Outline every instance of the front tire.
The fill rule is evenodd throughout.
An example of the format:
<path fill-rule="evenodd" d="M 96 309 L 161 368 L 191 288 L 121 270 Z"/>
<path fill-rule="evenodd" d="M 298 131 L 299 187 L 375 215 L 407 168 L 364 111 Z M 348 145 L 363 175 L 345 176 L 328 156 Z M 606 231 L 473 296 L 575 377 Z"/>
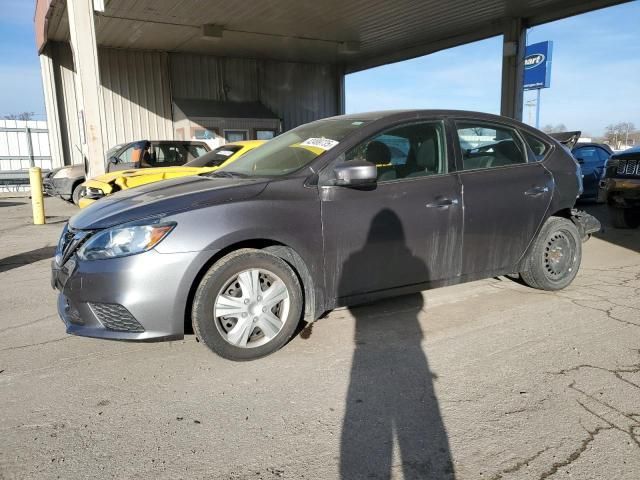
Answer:
<path fill-rule="evenodd" d="M 640 224 L 640 209 L 624 208 L 620 208 L 609 206 L 609 213 L 612 224 L 615 228 L 626 229 L 637 228 Z"/>
<path fill-rule="evenodd" d="M 563 289 L 571 283 L 577 274 L 581 262 L 582 244 L 580 235 L 574 223 L 567 219 L 558 217 L 550 217 L 543 226 L 530 251 L 524 261 L 520 275 L 523 281 L 531 287 L 550 291 Z"/>
<path fill-rule="evenodd" d="M 85 187 L 82 186 L 82 184 L 79 184 L 75 186 L 73 190 L 71 199 L 73 203 L 77 206 L 79 206 L 79 202 L 82 197 L 84 197 L 85 193 Z"/>
<path fill-rule="evenodd" d="M 231 253 L 216 262 L 203 277 L 194 296 L 192 315 L 194 334 L 211 350 L 226 359 L 243 361 L 256 359 L 277 351 L 291 338 L 301 318 L 303 301 L 300 284 L 297 275 L 285 261 L 273 255 L 254 249 L 242 249 Z"/>

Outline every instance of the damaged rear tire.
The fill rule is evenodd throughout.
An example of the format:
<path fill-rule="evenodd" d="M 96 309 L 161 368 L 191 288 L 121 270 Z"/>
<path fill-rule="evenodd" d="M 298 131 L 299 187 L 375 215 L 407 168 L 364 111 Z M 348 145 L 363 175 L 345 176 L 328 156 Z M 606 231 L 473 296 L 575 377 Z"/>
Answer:
<path fill-rule="evenodd" d="M 577 274 L 581 262 L 582 244 L 579 232 L 575 224 L 566 218 L 556 217 L 550 217 L 545 223 L 523 263 L 520 275 L 523 281 L 532 288 L 551 291 L 563 289 L 571 283 Z"/>

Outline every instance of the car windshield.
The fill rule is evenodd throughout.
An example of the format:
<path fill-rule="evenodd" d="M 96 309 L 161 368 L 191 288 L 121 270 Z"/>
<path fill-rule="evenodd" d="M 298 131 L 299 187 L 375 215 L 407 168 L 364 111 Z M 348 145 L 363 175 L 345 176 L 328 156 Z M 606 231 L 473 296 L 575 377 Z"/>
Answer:
<path fill-rule="evenodd" d="M 300 126 L 273 139 L 261 146 L 247 153 L 227 166 L 211 174 L 213 176 L 282 176 L 295 171 L 307 165 L 324 152 L 336 146 L 352 132 L 369 122 L 362 120 L 339 118 L 332 118 L 318 121 Z"/>
<path fill-rule="evenodd" d="M 243 147 L 239 145 L 226 145 L 220 147 L 197 158 L 185 164 L 188 167 L 214 167 L 222 164 Z"/>
<path fill-rule="evenodd" d="M 123 147 L 123 144 L 120 144 L 116 145 L 107 150 L 106 155 L 105 153 L 105 158 L 108 159 L 114 156 L 117 152 L 119 150 Z"/>

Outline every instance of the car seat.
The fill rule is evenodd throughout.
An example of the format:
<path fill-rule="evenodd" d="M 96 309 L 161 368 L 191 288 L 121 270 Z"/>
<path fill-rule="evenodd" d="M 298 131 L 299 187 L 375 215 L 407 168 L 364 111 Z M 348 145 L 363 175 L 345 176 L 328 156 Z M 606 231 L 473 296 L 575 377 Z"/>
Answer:
<path fill-rule="evenodd" d="M 422 142 L 416 153 L 415 166 L 410 173 L 405 176 L 405 178 L 419 177 L 438 173 L 438 150 L 435 135 L 425 138 Z"/>
<path fill-rule="evenodd" d="M 389 148 L 385 143 L 375 140 L 370 142 L 367 146 L 365 155 L 366 161 L 377 165 L 379 170 L 383 170 L 378 175 L 378 181 L 385 181 L 392 180 L 397 178 L 397 174 L 394 167 L 389 164 L 391 160 L 391 153 Z"/>

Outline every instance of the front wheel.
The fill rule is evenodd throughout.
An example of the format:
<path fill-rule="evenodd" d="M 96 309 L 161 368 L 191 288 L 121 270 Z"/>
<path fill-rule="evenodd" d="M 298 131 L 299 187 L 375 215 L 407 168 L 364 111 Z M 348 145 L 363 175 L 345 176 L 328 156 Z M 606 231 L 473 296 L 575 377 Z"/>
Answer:
<path fill-rule="evenodd" d="M 194 297 L 192 315 L 194 333 L 206 346 L 219 355 L 230 360 L 251 360 L 265 356 L 281 348 L 292 336 L 300 320 L 303 302 L 300 284 L 297 275 L 289 265 L 278 257 L 255 249 L 241 249 L 222 258 L 213 265 L 202 279 Z"/>
<path fill-rule="evenodd" d="M 581 261 L 582 245 L 580 235 L 574 223 L 567 219 L 558 217 L 550 217 L 543 226 L 523 263 L 523 267 L 520 273 L 522 280 L 531 287 L 544 290 L 559 290 L 569 285 L 577 274 Z"/>
<path fill-rule="evenodd" d="M 73 203 L 77 206 L 79 206 L 79 202 L 81 198 L 85 196 L 86 192 L 86 191 L 85 187 L 80 184 L 76 185 L 73 190 L 71 199 Z"/>

